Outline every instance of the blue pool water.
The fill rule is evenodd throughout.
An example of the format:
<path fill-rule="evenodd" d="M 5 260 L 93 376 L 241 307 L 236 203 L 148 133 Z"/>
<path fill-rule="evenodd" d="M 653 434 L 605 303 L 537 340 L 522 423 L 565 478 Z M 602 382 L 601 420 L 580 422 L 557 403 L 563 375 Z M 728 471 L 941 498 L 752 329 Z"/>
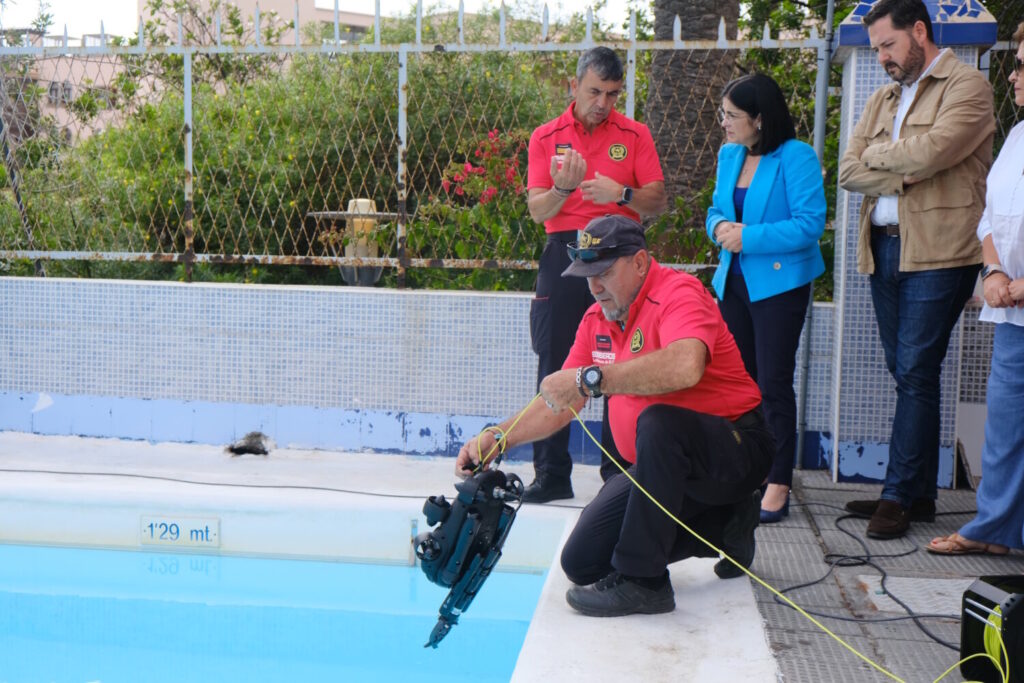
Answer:
<path fill-rule="evenodd" d="M 215 682 L 400 681 L 507 681 L 511 675 L 545 578 L 543 573 L 493 573 L 466 614 L 437 650 L 423 648 L 447 591 L 428 582 L 417 567 L 225 557 L 204 555 L 0 545 L 0 683 L 47 682 L 62 683 Z"/>

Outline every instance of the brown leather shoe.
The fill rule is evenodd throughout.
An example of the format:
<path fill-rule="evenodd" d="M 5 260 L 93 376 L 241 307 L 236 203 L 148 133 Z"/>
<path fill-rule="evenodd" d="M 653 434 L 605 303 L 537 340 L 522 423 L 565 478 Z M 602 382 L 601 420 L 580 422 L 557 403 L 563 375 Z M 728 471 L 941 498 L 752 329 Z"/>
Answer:
<path fill-rule="evenodd" d="M 935 522 L 936 503 L 933 499 L 922 498 L 913 500 L 909 513 L 909 520 L 915 522 Z M 879 500 L 855 500 L 847 502 L 844 509 L 851 514 L 867 519 L 873 516 L 879 504 Z"/>
<path fill-rule="evenodd" d="M 909 528 L 910 524 L 909 510 L 893 501 L 883 499 L 878 501 L 877 509 L 871 518 L 867 528 L 866 535 L 870 538 L 885 540 L 895 539 L 904 536 Z"/>

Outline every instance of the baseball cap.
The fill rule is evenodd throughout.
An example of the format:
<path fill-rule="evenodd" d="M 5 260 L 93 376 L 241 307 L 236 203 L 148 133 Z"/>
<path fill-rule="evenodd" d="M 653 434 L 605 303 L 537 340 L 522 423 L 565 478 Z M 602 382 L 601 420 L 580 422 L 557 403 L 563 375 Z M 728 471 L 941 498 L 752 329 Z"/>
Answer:
<path fill-rule="evenodd" d="M 577 241 L 568 244 L 567 249 L 572 262 L 562 273 L 562 277 L 593 277 L 601 274 L 611 267 L 619 257 L 632 255 L 647 248 L 643 225 L 629 218 L 621 215 L 607 215 L 591 220 L 583 230 L 579 231 Z"/>

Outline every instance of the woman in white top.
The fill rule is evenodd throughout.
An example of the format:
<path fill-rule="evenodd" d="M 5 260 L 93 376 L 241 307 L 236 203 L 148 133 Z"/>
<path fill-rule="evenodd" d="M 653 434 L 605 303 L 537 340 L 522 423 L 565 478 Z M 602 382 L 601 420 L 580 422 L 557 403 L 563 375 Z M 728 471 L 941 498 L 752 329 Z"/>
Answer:
<path fill-rule="evenodd" d="M 982 272 L 985 304 L 979 319 L 996 323 L 990 374 L 987 387 L 987 415 L 982 461 L 982 478 L 977 493 L 977 513 L 975 518 L 953 534 L 932 539 L 926 550 L 938 554 L 1006 554 L 1009 548 L 1024 548 L 1024 422 L 1020 418 L 1024 395 L 1024 121 L 1012 129 L 988 175 L 986 205 L 977 233 L 982 242 L 984 266 Z M 1014 89 L 1015 103 L 1024 108 L 1024 26 L 1022 22 L 1012 38 L 1018 43 L 1015 68 L 1009 79 Z"/>

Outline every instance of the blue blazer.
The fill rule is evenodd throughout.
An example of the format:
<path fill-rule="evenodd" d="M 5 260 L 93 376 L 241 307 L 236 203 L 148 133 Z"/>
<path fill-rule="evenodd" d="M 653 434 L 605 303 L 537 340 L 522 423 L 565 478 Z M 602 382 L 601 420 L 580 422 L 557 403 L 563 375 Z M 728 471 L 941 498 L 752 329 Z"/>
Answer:
<path fill-rule="evenodd" d="M 737 254 L 722 249 L 719 254 L 720 262 L 712 281 L 712 286 L 720 300 L 724 298 L 726 281 L 732 258 L 739 257 L 751 301 L 761 300 L 809 283 L 824 272 L 824 263 L 818 243 L 825 227 L 826 205 L 820 162 L 811 146 L 792 138 L 761 158 L 743 202 L 742 250 Z M 736 221 L 733 193 L 748 150 L 740 144 L 728 143 L 719 152 L 716 184 L 706 222 L 706 229 L 712 240 L 715 227 L 722 221 Z"/>

